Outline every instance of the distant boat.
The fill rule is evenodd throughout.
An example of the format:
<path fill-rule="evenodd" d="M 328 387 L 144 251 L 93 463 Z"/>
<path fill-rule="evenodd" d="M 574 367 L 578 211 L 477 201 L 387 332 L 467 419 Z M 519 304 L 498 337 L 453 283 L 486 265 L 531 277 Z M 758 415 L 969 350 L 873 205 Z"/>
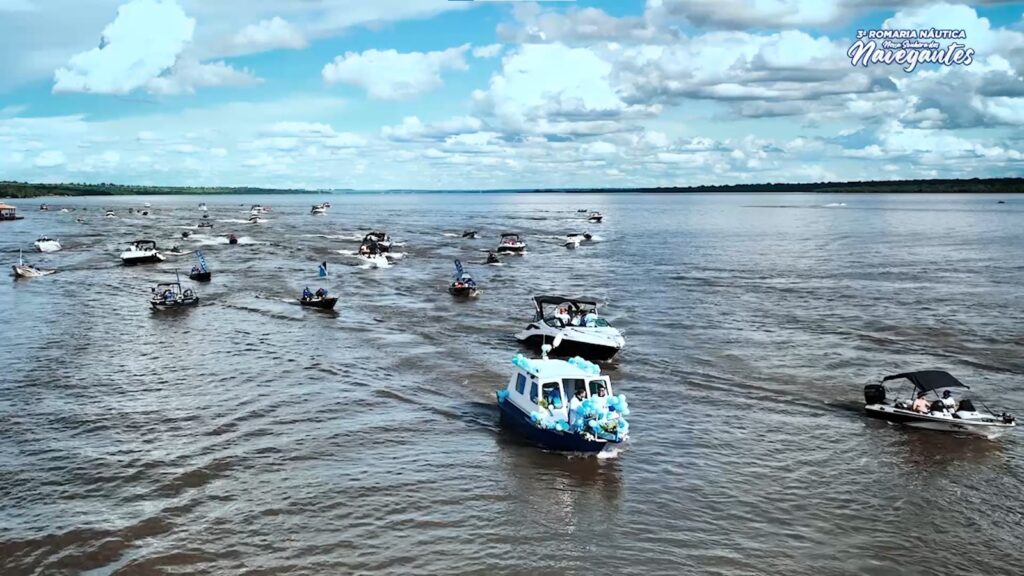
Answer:
<path fill-rule="evenodd" d="M 201 250 L 196 250 L 195 253 L 198 260 L 198 265 L 193 267 L 189 275 L 189 278 L 194 281 L 202 282 L 206 282 L 210 281 L 212 275 L 206 263 L 205 258 Z"/>
<path fill-rule="evenodd" d="M 603 215 L 599 212 L 591 212 L 587 220 L 592 223 L 601 223 L 603 219 Z"/>
<path fill-rule="evenodd" d="M 0 203 L 0 221 L 11 221 L 23 219 L 23 217 L 17 215 L 15 206 Z"/>
<path fill-rule="evenodd" d="M 230 245 L 234 245 L 238 244 L 238 240 L 236 236 L 233 234 L 229 234 L 228 237 L 228 241 Z"/>
<path fill-rule="evenodd" d="M 465 230 L 462 234 L 462 238 L 467 239 L 476 239 L 477 237 L 478 232 L 475 230 Z"/>
<path fill-rule="evenodd" d="M 46 253 L 60 251 L 62 247 L 59 241 L 44 236 L 37 239 L 34 243 L 35 248 L 40 252 Z"/>
<path fill-rule="evenodd" d="M 198 207 L 199 210 L 204 212 L 208 210 L 206 203 L 200 203 Z"/>
<path fill-rule="evenodd" d="M 526 244 L 517 233 L 506 232 L 506 233 L 501 234 L 500 242 L 496 250 L 499 253 L 503 253 L 522 254 L 525 250 Z"/>
<path fill-rule="evenodd" d="M 149 202 L 145 202 L 144 205 L 145 208 L 149 208 L 151 207 L 151 203 Z"/>
<path fill-rule="evenodd" d="M 19 260 L 18 264 L 12 266 L 13 274 L 16 278 L 31 278 L 44 276 L 55 273 L 57 270 L 46 270 L 37 268 L 29 264 L 24 261 L 22 253 L 19 250 Z"/>
<path fill-rule="evenodd" d="M 133 265 L 147 263 L 156 263 L 164 261 L 165 257 L 158 251 L 156 243 L 151 240 L 136 240 L 124 251 L 120 255 L 123 265 Z"/>
<path fill-rule="evenodd" d="M 116 216 L 115 212 L 111 210 L 107 210 L 105 213 L 105 217 L 108 218 L 115 218 Z"/>
<path fill-rule="evenodd" d="M 327 290 L 323 288 L 318 289 L 315 294 L 309 292 L 308 287 L 299 299 L 300 305 L 305 306 L 328 310 L 332 310 L 336 305 L 338 298 L 329 296 Z"/>
<path fill-rule="evenodd" d="M 311 214 L 315 215 L 319 215 L 326 214 L 328 208 L 327 204 L 319 204 L 317 205 L 313 205 L 311 210 Z"/>

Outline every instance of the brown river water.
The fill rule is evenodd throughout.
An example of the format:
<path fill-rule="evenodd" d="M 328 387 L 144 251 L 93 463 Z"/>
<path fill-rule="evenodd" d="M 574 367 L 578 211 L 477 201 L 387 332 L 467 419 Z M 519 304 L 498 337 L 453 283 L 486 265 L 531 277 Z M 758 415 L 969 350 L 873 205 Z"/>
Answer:
<path fill-rule="evenodd" d="M 535 575 L 674 574 L 1019 574 L 1024 572 L 1024 446 L 1019 432 L 996 441 L 904 429 L 862 416 L 862 387 L 889 373 L 934 367 L 949 370 L 994 409 L 1024 413 L 1024 197 L 833 195 L 340 194 L 329 196 L 51 198 L 48 213 L 36 209 L 41 200 L 16 201 L 25 220 L 0 223 L 0 255 L 9 267 L 19 255 L 59 273 L 0 286 L 0 574 L 531 574 Z M 502 426 L 494 402 L 520 349 L 512 337 L 532 316 L 532 294 L 594 295 L 628 343 L 606 372 L 629 399 L 631 439 L 619 453 L 600 458 L 547 453 L 525 444 Z M 205 252 L 214 281 L 197 286 L 202 305 L 182 313 L 158 314 L 149 310 L 150 287 L 192 267 L 190 254 L 150 266 L 121 267 L 117 254 L 136 237 Z M 389 269 L 366 269 L 350 254 L 370 228 L 386 229 L 406 256 Z M 524 234 L 529 254 L 483 267 L 484 253 L 506 229 Z M 456 302 L 445 290 L 457 257 L 483 288 L 475 301 Z M 324 286 L 341 299 L 334 315 L 299 307 L 294 300 L 306 286 Z M 198 223 L 200 201 L 208 203 L 214 232 L 180 240 L 180 232 Z M 588 230 L 596 239 L 572 252 L 561 247 L 560 235 Z M 63 252 L 35 254 L 31 243 L 41 234 L 61 239 Z M 262 225 L 244 222 L 253 203 L 273 206 Z M 328 199 L 334 204 L 326 216 L 310 216 L 310 204 Z M 581 207 L 605 212 L 604 224 L 586 224 Z M 480 230 L 478 241 L 458 238 L 466 227 Z M 329 262 L 330 279 L 316 278 L 320 261 Z M 149 201 L 151 215 L 127 214 Z"/>

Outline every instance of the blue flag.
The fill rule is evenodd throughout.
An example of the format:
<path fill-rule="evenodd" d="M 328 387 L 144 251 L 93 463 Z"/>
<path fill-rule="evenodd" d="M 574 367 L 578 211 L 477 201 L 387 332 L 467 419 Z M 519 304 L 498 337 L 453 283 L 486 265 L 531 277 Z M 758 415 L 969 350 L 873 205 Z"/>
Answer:
<path fill-rule="evenodd" d="M 455 262 L 456 274 L 457 277 L 461 277 L 463 275 L 464 271 L 462 265 L 460 261 L 456 259 L 454 262 Z"/>
<path fill-rule="evenodd" d="M 201 250 L 196 250 L 195 253 L 197 256 L 199 263 L 202 272 L 207 272 L 208 268 L 206 263 L 205 258 Z"/>
<path fill-rule="evenodd" d="M 324 262 L 319 265 L 319 277 L 327 277 L 328 275 L 327 264 L 328 263 Z"/>

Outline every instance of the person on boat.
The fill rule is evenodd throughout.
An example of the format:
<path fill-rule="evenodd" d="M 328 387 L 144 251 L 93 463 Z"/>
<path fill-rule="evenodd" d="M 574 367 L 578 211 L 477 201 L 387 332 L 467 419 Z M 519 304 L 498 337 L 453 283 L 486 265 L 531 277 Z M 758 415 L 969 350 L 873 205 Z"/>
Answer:
<path fill-rule="evenodd" d="M 573 420 L 578 409 L 582 404 L 585 399 L 585 387 L 580 383 L 575 389 L 574 395 L 569 402 L 569 424 L 573 425 Z"/>
<path fill-rule="evenodd" d="M 323 298 L 327 296 L 327 290 L 323 288 L 319 288 L 314 295 L 318 298 Z"/>
<path fill-rule="evenodd" d="M 173 292 L 169 289 L 164 291 L 163 297 L 166 302 L 172 302 L 175 298 Z"/>
<path fill-rule="evenodd" d="M 313 298 L 313 293 L 309 290 L 308 286 L 304 288 L 302 296 L 303 300 L 308 300 Z"/>
<path fill-rule="evenodd" d="M 191 270 L 191 274 L 198 274 L 200 271 L 200 269 L 196 266 L 194 265 Z"/>
<path fill-rule="evenodd" d="M 941 401 L 943 406 L 945 410 L 951 413 L 956 412 L 956 402 L 952 396 L 950 390 L 945 390 L 942 395 Z"/>
<path fill-rule="evenodd" d="M 925 393 L 921 393 L 914 402 L 912 406 L 912 411 L 919 413 L 928 414 L 930 411 L 930 406 Z"/>
<path fill-rule="evenodd" d="M 606 386 L 603 384 L 599 384 L 596 397 L 594 397 L 595 404 L 596 404 L 599 411 L 600 411 L 606 408 L 608 399 Z"/>

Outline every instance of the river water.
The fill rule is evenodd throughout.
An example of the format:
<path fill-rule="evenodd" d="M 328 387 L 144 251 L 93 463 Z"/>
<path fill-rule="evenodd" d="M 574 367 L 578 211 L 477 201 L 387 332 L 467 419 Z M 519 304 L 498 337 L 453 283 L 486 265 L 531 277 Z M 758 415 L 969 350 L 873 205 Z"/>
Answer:
<path fill-rule="evenodd" d="M 862 416 L 862 387 L 888 373 L 934 367 L 954 372 L 994 409 L 1024 410 L 1024 199 L 983 196 L 775 195 L 362 194 L 325 196 L 52 198 L 50 212 L 36 211 L 39 201 L 17 201 L 25 220 L 0 223 L 0 256 L 9 264 L 41 234 L 61 239 L 63 252 L 28 257 L 60 272 L 44 278 L 0 283 L 0 526 L 0 574 L 809 574 L 1019 574 L 1024 564 L 1024 446 L 1019 433 L 994 441 L 907 430 Z M 511 336 L 530 319 L 532 294 L 595 295 L 611 323 L 623 329 L 628 345 L 607 371 L 631 405 L 631 442 L 615 456 L 599 458 L 546 453 L 521 443 L 501 426 L 493 393 L 506 382 L 518 346 Z M 149 310 L 150 287 L 192 267 L 191 255 L 157 265 L 122 268 L 117 253 L 135 237 L 205 251 L 214 281 L 197 286 L 202 306 L 183 313 L 158 314 Z M 370 228 L 386 229 L 407 256 L 388 269 L 366 269 L 349 254 Z M 529 254 L 489 268 L 480 263 L 506 229 L 525 234 Z M 484 289 L 476 301 L 456 302 L 446 292 L 454 258 L 460 258 Z M 341 298 L 335 315 L 301 308 L 293 300 L 306 287 L 324 286 Z M 180 232 L 200 221 L 199 201 L 208 202 L 214 232 L 180 240 Z M 596 239 L 573 252 L 561 247 L 559 235 L 587 229 Z M 245 223 L 250 203 L 273 206 L 264 224 Z M 603 210 L 606 222 L 588 225 L 577 209 Z M 309 216 L 310 204 L 327 199 L 334 205 L 326 216 Z M 466 227 L 480 230 L 478 241 L 456 237 Z M 321 260 L 332 270 L 326 283 L 316 277 Z M 127 213 L 151 201 L 148 217 Z"/>

